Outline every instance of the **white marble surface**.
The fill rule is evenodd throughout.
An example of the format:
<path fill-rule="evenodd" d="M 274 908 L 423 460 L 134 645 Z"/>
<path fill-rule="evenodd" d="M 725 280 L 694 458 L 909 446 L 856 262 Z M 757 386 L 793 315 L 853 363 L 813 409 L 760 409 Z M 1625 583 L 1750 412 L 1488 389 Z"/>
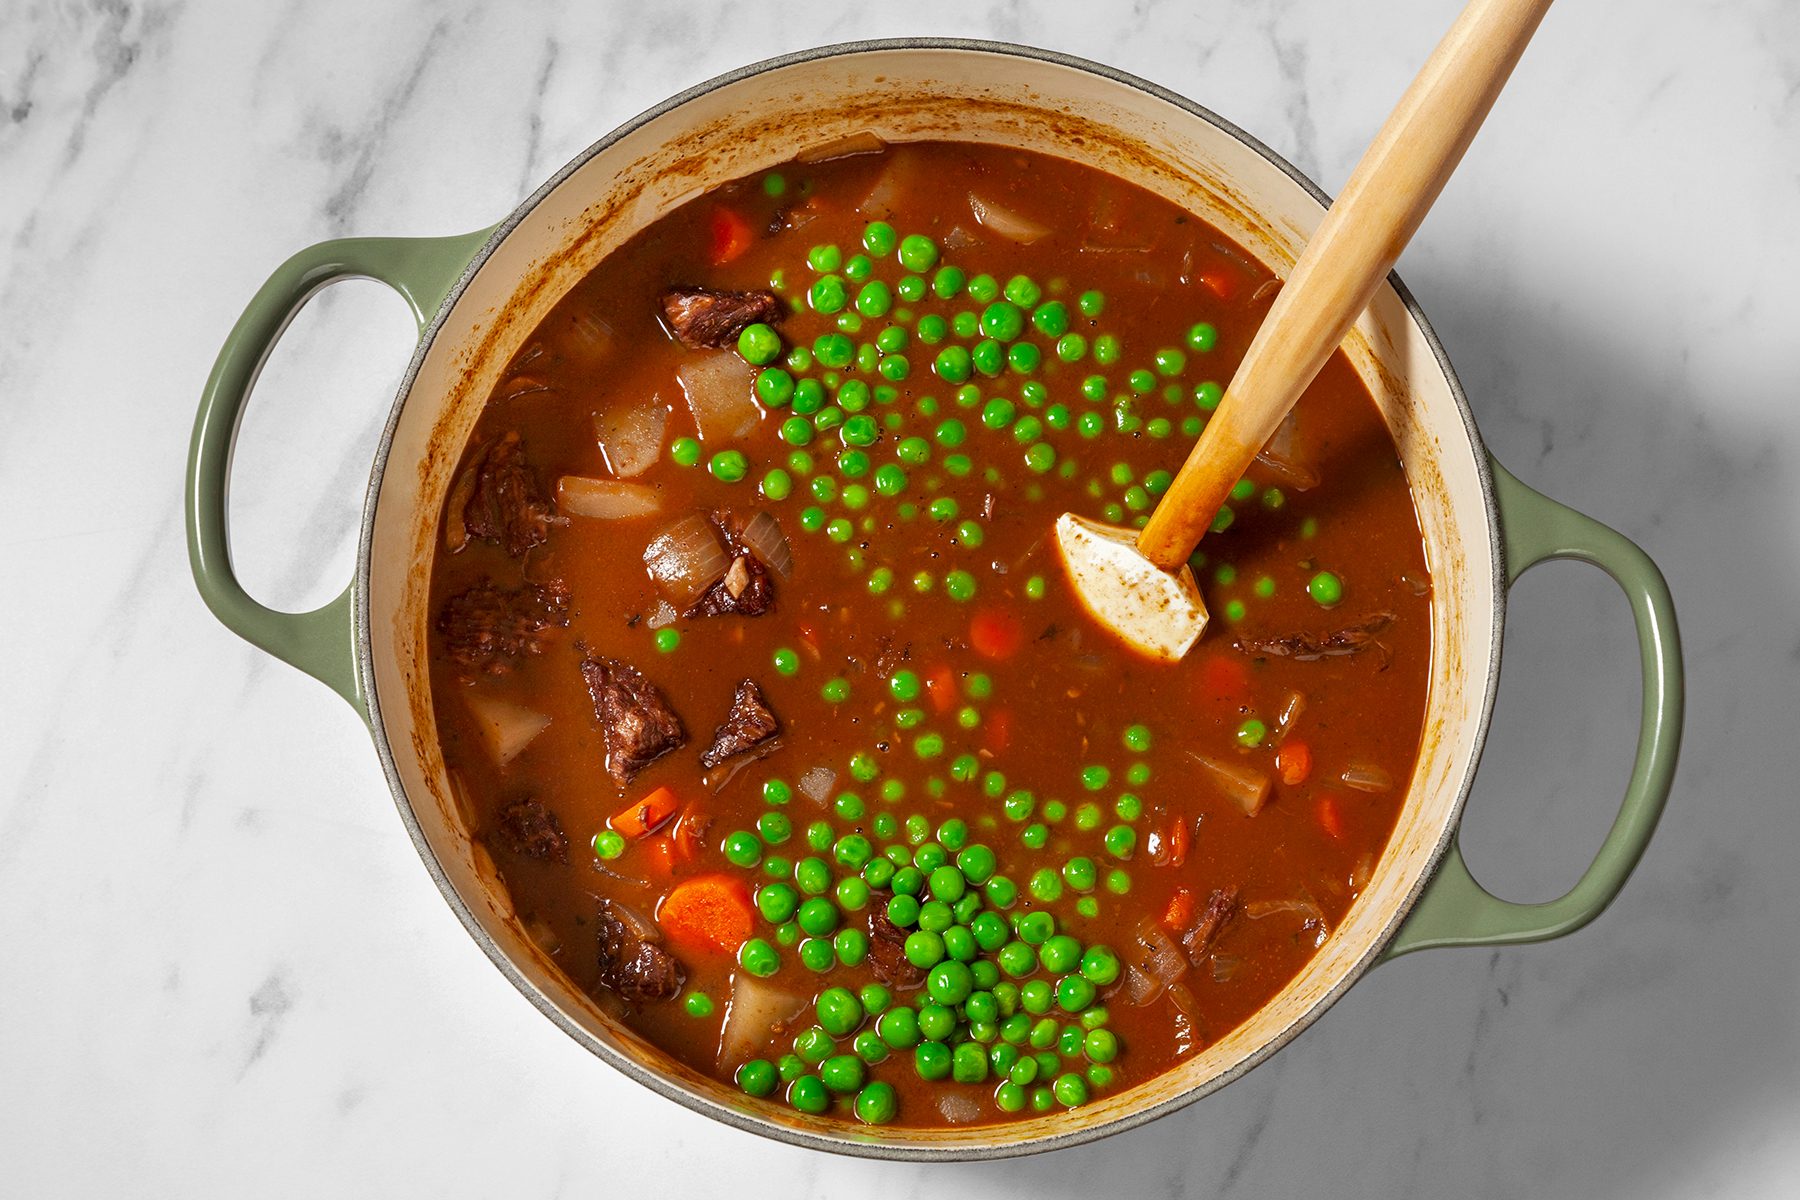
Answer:
<path fill-rule="evenodd" d="M 1490 445 L 1524 479 L 1641 539 L 1672 579 L 1690 652 L 1690 725 L 1676 795 L 1656 842 L 1614 910 L 1572 940 L 1504 951 L 1423 953 L 1374 973 L 1296 1044 L 1243 1082 L 1147 1129 L 1059 1156 L 973 1167 L 887 1166 L 803 1153 L 721 1128 L 636 1088 L 576 1048 L 517 995 L 463 934 L 414 856 L 356 718 L 322 687 L 226 635 L 196 599 L 183 552 L 180 482 L 193 405 L 219 342 L 255 286 L 291 249 L 334 234 L 456 232 L 489 223 L 615 122 L 708 75 L 784 50 L 864 36 L 936 33 L 1024 40 L 1118 64 L 1214 106 L 1333 189 L 1456 7 L 1452 0 L 1380 3 L 904 3 L 477 4 L 332 0 L 55 3 L 0 0 L 0 646 L 0 1191 L 19 1196 L 438 1195 L 716 1195 L 1031 1195 L 1791 1197 L 1800 1189 L 1800 736 L 1800 548 L 1800 223 L 1800 10 L 1786 0 L 1566 2 L 1552 13 L 1480 140 L 1401 265 L 1457 362 Z M 1611 816 L 1636 718 L 1636 668 L 1624 605 L 1597 574 L 1567 565 L 1535 573 L 1516 590 L 1500 709 L 1465 839 L 1477 873 L 1515 898 L 1544 898 L 1574 880 Z M 368 456 L 410 343 L 402 306 L 373 284 L 334 288 L 291 329 L 259 391 L 239 448 L 235 518 L 240 570 L 259 596 L 290 608 L 322 602 L 346 579 Z"/>

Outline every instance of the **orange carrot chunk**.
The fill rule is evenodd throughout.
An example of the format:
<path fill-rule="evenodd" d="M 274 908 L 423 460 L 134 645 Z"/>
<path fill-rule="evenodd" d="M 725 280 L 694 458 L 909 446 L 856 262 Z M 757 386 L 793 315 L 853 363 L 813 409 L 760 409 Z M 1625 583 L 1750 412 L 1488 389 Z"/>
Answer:
<path fill-rule="evenodd" d="M 669 788 L 661 786 L 614 815 L 609 823 L 614 830 L 628 839 L 642 838 L 669 820 L 679 807 L 679 800 Z"/>
<path fill-rule="evenodd" d="M 1008 658 L 1020 649 L 1024 640 L 1024 631 L 1021 621 L 1010 612 L 1000 609 L 989 609 L 976 614 L 971 622 L 970 643 L 977 652 L 990 659 Z"/>
<path fill-rule="evenodd" d="M 1320 825 L 1328 835 L 1335 839 L 1341 839 L 1344 835 L 1344 827 L 1338 799 L 1334 793 L 1323 793 L 1317 801 L 1317 818 Z"/>
<path fill-rule="evenodd" d="M 657 920 L 666 936 L 673 942 L 689 949 L 734 954 L 751 935 L 754 925 L 754 911 L 748 887 L 736 878 L 721 873 L 688 878 L 676 885 L 664 899 L 657 913 Z"/>
<path fill-rule="evenodd" d="M 1294 786 L 1304 783 L 1311 773 L 1312 757 L 1308 745 L 1303 741 L 1289 739 L 1277 751 L 1276 764 L 1279 777 L 1284 784 Z"/>
<path fill-rule="evenodd" d="M 1194 912 L 1195 900 L 1192 891 L 1185 887 L 1180 887 L 1173 893 L 1162 917 L 1162 924 L 1171 931 L 1185 931 L 1191 924 Z"/>
<path fill-rule="evenodd" d="M 711 238 L 710 259 L 713 266 L 722 266 L 736 259 L 748 250 L 754 238 L 754 233 L 749 223 L 743 216 L 728 208 L 718 208 L 712 215 L 710 229 Z"/>

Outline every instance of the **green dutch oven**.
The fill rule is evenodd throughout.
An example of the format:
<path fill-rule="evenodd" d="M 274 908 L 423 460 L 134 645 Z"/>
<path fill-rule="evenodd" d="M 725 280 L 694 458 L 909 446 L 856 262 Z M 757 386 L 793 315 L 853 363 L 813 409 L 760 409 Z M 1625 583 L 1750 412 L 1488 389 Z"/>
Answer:
<path fill-rule="evenodd" d="M 1327 207 L 1325 194 L 1251 136 L 1177 95 L 1103 66 L 1016 46 L 931 39 L 847 44 L 780 58 L 726 75 L 671 99 L 595 143 L 495 227 L 448 238 L 356 238 L 313 245 L 278 268 L 233 328 L 207 384 L 196 421 L 187 480 L 188 539 L 194 575 L 204 600 L 227 627 L 327 684 L 365 716 L 403 821 L 445 898 L 479 946 L 537 1007 L 593 1053 L 655 1091 L 734 1126 L 809 1147 L 888 1158 L 974 1159 L 1070 1146 L 1143 1123 L 1225 1085 L 1285 1045 L 1376 963 L 1426 947 L 1503 945 L 1563 936 L 1591 921 L 1614 899 L 1643 852 L 1670 790 L 1682 720 L 1682 663 L 1669 591 L 1653 562 L 1627 538 L 1521 484 L 1486 454 L 1453 371 L 1427 321 L 1396 278 L 1383 288 L 1344 346 L 1395 436 L 1414 494 L 1434 580 L 1431 691 L 1421 752 L 1395 832 L 1364 893 L 1307 967 L 1254 1017 L 1172 1070 L 1082 1108 L 995 1127 L 861 1130 L 773 1106 L 665 1059 L 576 990 L 526 934 L 468 820 L 439 753 L 426 665 L 427 597 L 440 513 L 465 442 L 502 367 L 556 300 L 632 233 L 699 191 L 786 161 L 805 148 L 869 130 L 891 142 L 935 138 L 996 141 L 1079 161 L 1127 178 L 1201 214 L 1283 276 Z M 1568 895 L 1544 904 L 1511 904 L 1484 891 L 1465 866 L 1455 836 L 1489 722 L 1498 676 L 1507 589 L 1526 569 L 1555 557 L 1583 560 L 1611 575 L 1629 598 L 1642 657 L 1642 715 L 1636 758 L 1622 806 L 1594 861 Z M 392 285 L 412 307 L 421 335 L 372 465 L 355 578 L 335 601 L 310 613 L 282 614 L 256 603 L 232 575 L 226 531 L 226 488 L 234 434 L 258 372 L 292 316 L 321 287 L 357 276 Z"/>

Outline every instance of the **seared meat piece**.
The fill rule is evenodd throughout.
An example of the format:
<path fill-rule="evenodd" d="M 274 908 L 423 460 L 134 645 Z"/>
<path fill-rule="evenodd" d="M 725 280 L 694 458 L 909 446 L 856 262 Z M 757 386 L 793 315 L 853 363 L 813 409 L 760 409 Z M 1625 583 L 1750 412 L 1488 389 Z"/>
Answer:
<path fill-rule="evenodd" d="M 923 984 L 926 973 L 907 958 L 904 951 L 906 932 L 887 919 L 886 908 L 892 893 L 877 890 L 871 893 L 868 915 L 870 941 L 867 960 L 875 977 L 882 983 L 899 990 L 911 990 Z"/>
<path fill-rule="evenodd" d="M 527 796 L 511 802 L 501 810 L 490 839 L 507 851 L 541 861 L 551 860 L 564 864 L 568 862 L 567 839 L 556 815 L 537 799 Z"/>
<path fill-rule="evenodd" d="M 522 442 L 517 432 L 507 432 L 487 449 L 476 471 L 475 483 L 461 515 L 469 536 L 501 545 L 510 556 L 518 557 L 547 539 L 549 526 L 558 522 L 553 502 L 544 489 L 535 470 L 525 458 Z"/>
<path fill-rule="evenodd" d="M 688 618 L 721 615 L 759 616 L 768 611 L 774 604 L 774 585 L 767 568 L 747 549 L 731 547 L 737 551 L 725 575 L 708 589 L 683 615 Z"/>
<path fill-rule="evenodd" d="M 1276 657 L 1291 657 L 1298 661 L 1313 661 L 1321 658 L 1353 655 L 1372 647 L 1380 651 L 1383 669 L 1387 667 L 1389 655 L 1386 646 L 1375 640 L 1395 619 L 1392 613 L 1374 613 L 1362 621 L 1315 637 L 1304 633 L 1261 639 L 1240 637 L 1234 644 L 1235 648 L 1246 654 Z"/>
<path fill-rule="evenodd" d="M 528 584 L 508 592 L 486 581 L 447 600 L 437 622 L 450 659 L 463 670 L 503 676 L 523 657 L 541 653 L 553 629 L 568 626 L 570 593 L 559 579 L 545 584 Z"/>
<path fill-rule="evenodd" d="M 778 323 L 784 314 L 779 300 L 772 291 L 726 291 L 698 288 L 674 288 L 664 294 L 661 302 L 665 322 L 682 344 L 692 348 L 725 348 L 731 346 L 744 327 L 757 322 Z"/>
<path fill-rule="evenodd" d="M 769 707 L 757 684 L 746 678 L 738 686 L 726 721 L 716 728 L 712 744 L 701 755 L 701 764 L 710 769 L 737 755 L 748 751 L 778 734 L 781 728 L 779 720 Z"/>
<path fill-rule="evenodd" d="M 598 938 L 599 983 L 632 1003 L 664 1000 L 673 997 L 685 983 L 685 970 L 680 962 L 654 941 L 655 930 L 608 899 L 601 899 L 597 918 Z"/>
<path fill-rule="evenodd" d="M 632 666 L 616 659 L 588 658 L 581 666 L 605 740 L 607 769 L 621 786 L 628 783 L 644 766 L 685 743 L 687 734 L 681 721 L 659 689 Z"/>
<path fill-rule="evenodd" d="M 1212 890 L 1205 907 L 1192 926 L 1180 939 L 1190 963 L 1198 967 L 1206 960 L 1212 945 L 1224 927 L 1238 912 L 1238 892 L 1236 888 Z"/>

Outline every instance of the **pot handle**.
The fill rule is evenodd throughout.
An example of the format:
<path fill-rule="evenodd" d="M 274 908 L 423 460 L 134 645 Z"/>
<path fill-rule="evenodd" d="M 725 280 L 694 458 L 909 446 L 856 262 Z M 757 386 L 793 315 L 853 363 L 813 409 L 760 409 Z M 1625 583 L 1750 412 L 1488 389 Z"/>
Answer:
<path fill-rule="evenodd" d="M 389 285 L 405 299 L 423 335 L 444 299 L 493 230 L 486 229 L 469 234 L 438 238 L 358 238 L 327 241 L 302 250 L 280 265 L 253 297 L 225 341 L 201 397 L 191 441 L 186 476 L 186 524 L 190 564 L 198 590 L 213 614 L 234 633 L 325 683 L 367 717 L 364 689 L 357 662 L 352 583 L 330 603 L 307 613 L 286 613 L 261 605 L 242 588 L 232 569 L 227 522 L 227 496 L 232 452 L 246 401 L 278 338 L 309 299 L 328 284 L 351 278 L 370 278 Z"/>
<path fill-rule="evenodd" d="M 1636 626 L 1642 664 L 1642 712 L 1635 762 L 1620 811 L 1592 863 L 1570 892 L 1547 903 L 1521 904 L 1504 901 L 1487 892 L 1471 875 L 1455 841 L 1381 960 L 1439 946 L 1488 946 L 1546 940 L 1576 931 L 1600 914 L 1617 895 L 1646 848 L 1671 789 L 1683 719 L 1683 662 L 1671 596 L 1660 570 L 1639 547 L 1614 530 L 1531 489 L 1490 459 L 1501 523 L 1508 588 L 1529 568 L 1551 559 L 1576 559 L 1597 566 L 1616 581 L 1628 597 Z"/>

